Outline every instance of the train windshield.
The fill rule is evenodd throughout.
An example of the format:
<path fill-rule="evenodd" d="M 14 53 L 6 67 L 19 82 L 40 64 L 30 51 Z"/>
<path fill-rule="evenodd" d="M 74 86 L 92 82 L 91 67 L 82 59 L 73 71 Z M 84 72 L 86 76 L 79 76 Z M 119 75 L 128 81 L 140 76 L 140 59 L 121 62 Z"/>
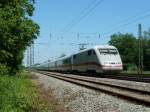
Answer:
<path fill-rule="evenodd" d="M 99 49 L 101 55 L 102 54 L 114 54 L 114 55 L 118 54 L 117 50 L 115 49 Z"/>

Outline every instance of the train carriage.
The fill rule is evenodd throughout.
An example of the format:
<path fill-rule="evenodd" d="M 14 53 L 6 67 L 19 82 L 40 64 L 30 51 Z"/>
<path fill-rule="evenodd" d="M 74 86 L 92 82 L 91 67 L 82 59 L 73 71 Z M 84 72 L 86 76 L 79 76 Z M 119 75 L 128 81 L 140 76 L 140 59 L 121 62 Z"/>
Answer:
<path fill-rule="evenodd" d="M 86 72 L 95 72 L 99 73 L 114 72 L 118 72 L 122 71 L 123 67 L 122 66 L 122 62 L 118 51 L 114 46 L 106 45 L 103 45 L 99 46 L 95 46 L 92 48 L 83 50 L 71 55 L 71 56 L 64 57 L 60 59 L 53 62 L 46 63 L 48 64 L 48 67 L 45 65 L 42 67 L 42 63 L 41 65 L 41 69 L 42 68 L 45 67 L 45 69 L 59 71 L 64 71 L 62 72 L 68 71 L 73 72 L 71 71 Z"/>

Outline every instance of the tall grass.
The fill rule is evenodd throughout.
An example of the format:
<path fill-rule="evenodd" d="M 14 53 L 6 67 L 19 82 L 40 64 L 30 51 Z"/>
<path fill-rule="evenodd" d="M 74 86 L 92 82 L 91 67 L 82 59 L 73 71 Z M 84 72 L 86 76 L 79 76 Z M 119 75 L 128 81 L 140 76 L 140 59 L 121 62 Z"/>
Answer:
<path fill-rule="evenodd" d="M 36 87 L 29 78 L 29 76 L 24 74 L 25 73 L 21 73 L 19 74 L 14 76 L 4 75 L 0 75 L 0 112 L 46 112 L 48 111 L 48 107 L 47 102 L 42 101 L 42 100 L 39 95 L 38 91 Z"/>

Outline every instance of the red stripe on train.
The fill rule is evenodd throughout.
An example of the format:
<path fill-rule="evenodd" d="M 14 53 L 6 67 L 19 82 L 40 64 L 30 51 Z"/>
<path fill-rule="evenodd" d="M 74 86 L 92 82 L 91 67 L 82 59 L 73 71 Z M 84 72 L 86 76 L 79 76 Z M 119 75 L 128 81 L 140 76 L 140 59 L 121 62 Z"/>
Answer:
<path fill-rule="evenodd" d="M 83 66 L 94 65 L 100 67 L 122 67 L 122 64 L 116 65 L 100 65 L 99 63 L 93 62 L 85 62 L 87 63 L 76 64 L 72 64 L 74 65 L 70 64 L 58 66 L 56 67 L 65 67 L 78 66 Z"/>

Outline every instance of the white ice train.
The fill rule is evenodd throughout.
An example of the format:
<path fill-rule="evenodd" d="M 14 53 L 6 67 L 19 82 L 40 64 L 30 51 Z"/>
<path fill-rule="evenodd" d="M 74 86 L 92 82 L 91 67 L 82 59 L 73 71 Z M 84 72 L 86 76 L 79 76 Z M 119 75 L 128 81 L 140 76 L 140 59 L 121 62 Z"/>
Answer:
<path fill-rule="evenodd" d="M 55 61 L 51 62 L 46 62 L 42 64 L 41 64 L 36 68 L 43 70 L 55 71 L 64 72 L 90 72 L 99 73 L 103 73 L 110 72 L 108 73 L 118 72 L 122 71 L 123 67 L 121 59 L 118 51 L 116 48 L 116 47 L 108 45 L 98 45 L 100 46 L 95 46 L 92 48 L 79 51 L 79 52 L 66 57 L 64 57 Z"/>

